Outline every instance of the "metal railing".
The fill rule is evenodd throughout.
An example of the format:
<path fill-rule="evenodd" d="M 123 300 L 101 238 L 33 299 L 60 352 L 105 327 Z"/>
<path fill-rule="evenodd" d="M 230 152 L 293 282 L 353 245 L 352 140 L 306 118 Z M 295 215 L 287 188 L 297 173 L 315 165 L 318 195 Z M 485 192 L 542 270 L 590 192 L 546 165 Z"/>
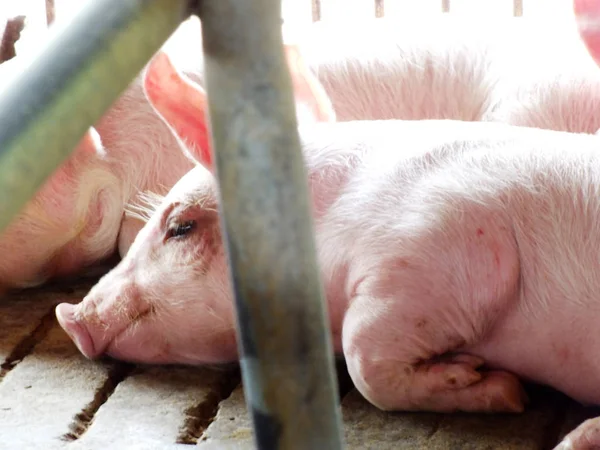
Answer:
<path fill-rule="evenodd" d="M 300 148 L 290 78 L 283 55 L 280 0 L 98 0 L 91 2 L 68 24 L 54 23 L 40 54 L 0 96 L 0 233 L 8 225 L 37 190 L 68 156 L 87 130 L 107 110 L 183 20 L 195 13 L 201 20 L 209 112 L 220 192 L 222 226 L 226 239 L 235 296 L 238 341 L 246 399 L 254 427 L 255 442 L 260 449 L 342 449 L 341 418 L 327 316 L 317 264 L 305 169 Z"/>
<path fill-rule="evenodd" d="M 385 0 L 364 0 L 367 1 L 372 1 L 373 5 L 374 17 L 385 17 Z M 321 20 L 321 13 L 323 0 L 306 0 L 312 2 L 312 18 L 313 22 Z M 524 0 L 512 0 L 513 4 L 513 14 L 515 17 L 519 17 L 523 15 L 523 4 Z M 451 0 L 440 0 L 440 12 L 447 13 L 451 12 Z M 421 0 L 413 0 L 416 2 Z M 296 1 L 303 1 L 301 0 L 293 0 Z"/>

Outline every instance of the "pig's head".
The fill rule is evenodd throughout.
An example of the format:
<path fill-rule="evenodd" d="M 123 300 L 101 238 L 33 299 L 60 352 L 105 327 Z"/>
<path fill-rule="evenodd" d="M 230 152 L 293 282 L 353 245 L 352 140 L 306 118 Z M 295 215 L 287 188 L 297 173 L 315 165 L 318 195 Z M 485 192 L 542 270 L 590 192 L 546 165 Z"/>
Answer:
<path fill-rule="evenodd" d="M 221 237 L 214 179 L 202 166 L 198 166 L 183 177 L 162 201 L 138 235 L 124 259 L 97 283 L 81 303 L 76 306 L 64 304 L 58 306 L 56 312 L 59 322 L 85 356 L 93 358 L 103 354 L 128 361 L 151 363 L 217 363 L 235 360 L 237 354 L 232 303 L 226 258 Z"/>

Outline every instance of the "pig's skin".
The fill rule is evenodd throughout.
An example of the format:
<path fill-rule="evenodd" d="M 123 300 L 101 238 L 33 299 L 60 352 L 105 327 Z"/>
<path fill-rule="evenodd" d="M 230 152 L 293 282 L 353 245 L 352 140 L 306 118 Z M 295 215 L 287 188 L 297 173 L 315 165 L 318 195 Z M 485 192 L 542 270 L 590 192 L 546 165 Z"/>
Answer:
<path fill-rule="evenodd" d="M 600 365 L 587 351 L 600 345 L 594 313 L 600 282 L 593 275 L 600 239 L 596 225 L 600 206 L 600 140 L 594 135 L 564 133 L 498 124 L 445 121 L 365 121 L 322 125 L 303 131 L 303 144 L 313 201 L 319 265 L 324 283 L 335 352 L 343 353 L 356 386 L 370 402 L 385 410 L 484 411 L 522 411 L 524 398 L 516 376 L 551 385 L 580 401 L 600 404 Z M 156 363 L 210 363 L 232 361 L 237 357 L 231 290 L 218 220 L 215 180 L 200 166 L 179 181 L 138 236 L 124 260 L 92 289 L 80 305 L 61 304 L 56 310 L 59 322 L 88 358 L 106 354 L 120 359 Z M 476 371 L 483 361 L 494 371 Z M 433 358 L 452 353 L 442 361 Z"/>

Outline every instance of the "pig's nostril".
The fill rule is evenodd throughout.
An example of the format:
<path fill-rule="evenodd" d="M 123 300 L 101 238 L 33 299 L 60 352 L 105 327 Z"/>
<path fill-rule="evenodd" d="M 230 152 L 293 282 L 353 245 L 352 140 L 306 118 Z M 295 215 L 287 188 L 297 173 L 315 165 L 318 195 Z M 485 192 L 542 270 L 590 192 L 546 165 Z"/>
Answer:
<path fill-rule="evenodd" d="M 76 307 L 71 304 L 63 303 L 56 306 L 55 313 L 58 321 L 60 325 L 73 341 L 81 353 L 88 358 L 94 358 L 97 354 L 93 342 L 89 333 L 86 328 L 75 319 L 74 315 Z"/>

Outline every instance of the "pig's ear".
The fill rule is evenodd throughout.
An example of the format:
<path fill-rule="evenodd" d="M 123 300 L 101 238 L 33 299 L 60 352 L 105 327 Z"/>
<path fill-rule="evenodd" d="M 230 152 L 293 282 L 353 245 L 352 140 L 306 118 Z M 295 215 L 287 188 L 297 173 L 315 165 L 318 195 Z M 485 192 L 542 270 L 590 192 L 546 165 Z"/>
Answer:
<path fill-rule="evenodd" d="M 326 122 L 336 122 L 336 117 L 335 112 L 330 99 L 322 85 L 307 65 L 298 45 L 294 44 L 288 44 L 284 46 L 285 54 L 292 81 L 298 118 L 299 123 L 307 121 Z"/>
<path fill-rule="evenodd" d="M 144 78 L 144 91 L 150 103 L 157 112 L 172 129 L 177 137 L 181 140 L 193 157 L 207 169 L 212 170 L 212 159 L 206 115 L 207 107 L 207 97 L 203 88 L 179 72 L 165 52 L 161 50 L 153 58 L 147 68 Z"/>
<path fill-rule="evenodd" d="M 596 0 L 573 0 L 573 8 L 579 33 L 588 51 L 596 63 L 600 65 L 600 3 Z"/>

